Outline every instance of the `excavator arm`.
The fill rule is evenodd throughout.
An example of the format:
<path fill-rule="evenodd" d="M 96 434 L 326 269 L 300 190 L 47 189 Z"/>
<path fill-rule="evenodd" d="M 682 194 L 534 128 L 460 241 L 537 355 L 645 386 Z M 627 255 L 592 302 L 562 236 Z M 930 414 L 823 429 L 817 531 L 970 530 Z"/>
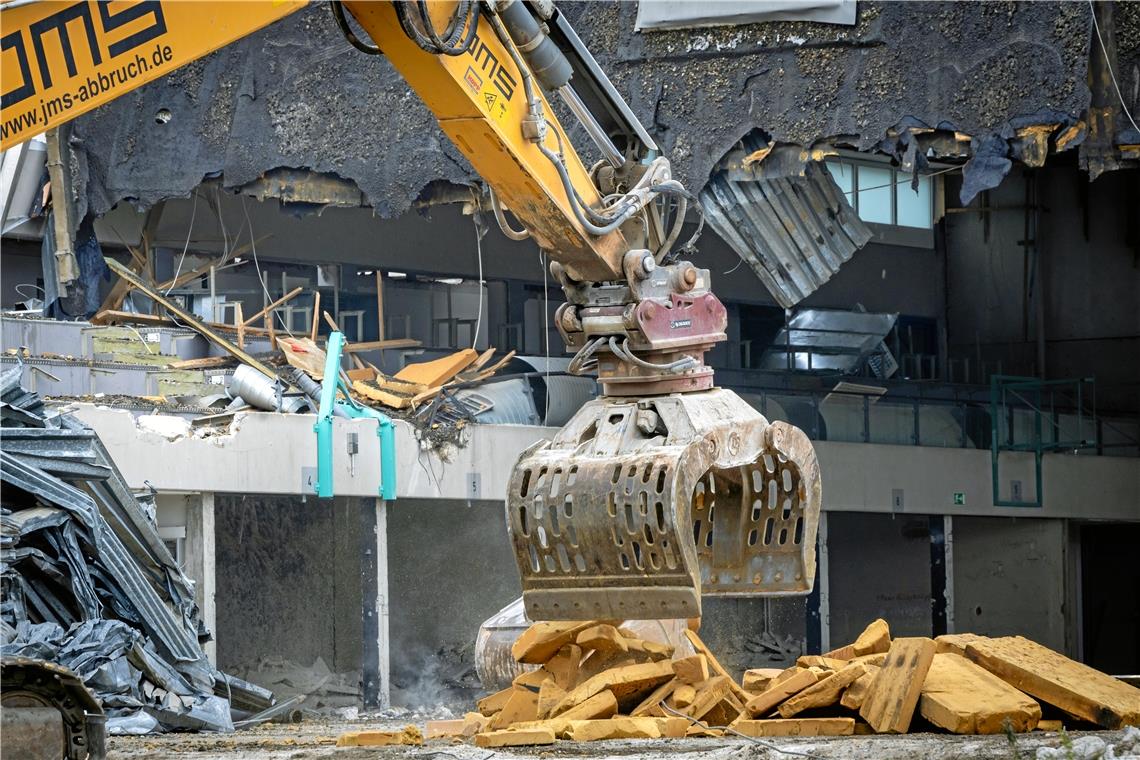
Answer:
<path fill-rule="evenodd" d="M 549 255 L 551 272 L 567 295 L 555 318 L 578 372 L 596 371 L 604 395 L 584 406 L 553 440 L 526 450 L 513 470 L 506 502 L 507 522 L 522 579 L 526 609 L 532 620 L 699 617 L 701 594 L 780 595 L 810 593 L 815 573 L 815 537 L 821 498 L 819 470 L 811 443 L 797 427 L 768 421 L 730 391 L 716 388 L 704 354 L 725 336 L 726 310 L 712 292 L 709 272 L 681 259 L 676 249 L 688 208 L 700 212 L 693 196 L 671 176 L 670 165 L 551 0 L 417 0 L 409 2 L 333 1 L 331 14 L 348 41 L 361 52 L 385 56 L 438 119 L 440 126 L 488 185 L 496 218 L 505 235 L 516 240 L 530 238 Z M 3 3 L 3 139 L 6 146 L 49 128 L 264 26 L 301 6 L 299 2 L 15 2 Z M 552 109 L 554 96 L 580 124 L 599 158 L 588 167 Z"/>

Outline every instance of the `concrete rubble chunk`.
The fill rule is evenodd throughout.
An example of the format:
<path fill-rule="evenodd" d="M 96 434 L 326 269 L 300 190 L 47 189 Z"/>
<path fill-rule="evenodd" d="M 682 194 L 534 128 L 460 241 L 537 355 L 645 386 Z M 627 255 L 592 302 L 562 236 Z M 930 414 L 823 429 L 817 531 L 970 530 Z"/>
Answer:
<path fill-rule="evenodd" d="M 788 698 L 817 682 L 818 678 L 817 674 L 809 669 L 802 669 L 787 678 L 774 684 L 761 694 L 755 696 L 745 703 L 745 710 L 754 717 L 760 717 L 767 714 Z"/>
<path fill-rule="evenodd" d="M 879 733 L 905 733 L 908 729 L 919 699 L 924 681 L 935 653 L 935 642 L 928 638 L 915 637 L 895 639 L 891 644 L 886 659 L 870 685 L 869 690 L 860 708 L 860 716 Z"/>
<path fill-rule="evenodd" d="M 572 741 L 585 742 L 612 739 L 640 739 L 681 738 L 690 723 L 682 718 L 648 718 L 616 717 L 603 720 L 572 721 L 566 737 Z"/>
<path fill-rule="evenodd" d="M 399 731 L 365 731 L 347 732 L 337 738 L 336 747 L 358 747 L 404 745 L 421 746 L 424 742 L 424 738 L 419 728 L 413 725 L 409 725 Z"/>
<path fill-rule="evenodd" d="M 678 680 L 686 684 L 699 684 L 709 679 L 708 659 L 704 655 L 698 654 L 692 656 L 672 661 L 673 670 Z"/>
<path fill-rule="evenodd" d="M 851 663 L 840 670 L 830 674 L 787 700 L 777 708 L 782 718 L 790 718 L 806 710 L 829 706 L 838 703 L 844 690 L 867 672 L 866 666 L 861 663 Z"/>
<path fill-rule="evenodd" d="M 964 734 L 992 734 L 1002 732 L 1007 725 L 1016 733 L 1033 730 L 1042 713 L 1038 703 L 1001 679 L 958 654 L 948 653 L 936 653 L 923 685 L 919 708 L 922 716 L 935 725 L 953 733 Z"/>
<path fill-rule="evenodd" d="M 638 699 L 638 695 L 643 695 L 674 676 L 670 661 L 664 661 L 618 667 L 601 673 L 589 679 L 569 692 L 565 698 L 552 710 L 552 715 L 556 716 L 581 703 L 604 690 L 612 692 L 619 702 Z"/>
<path fill-rule="evenodd" d="M 747 736 L 756 737 L 799 736 L 842 736 L 855 734 L 855 719 L 848 717 L 836 718 L 807 718 L 752 720 L 739 721 L 732 725 L 733 729 Z"/>
<path fill-rule="evenodd" d="M 1114 729 L 1140 724 L 1140 690 L 1034 642 L 1019 636 L 971 641 L 966 647 L 966 657 L 1016 688 L 1041 701 L 1059 708 L 1067 713 L 1105 728 Z"/>
<path fill-rule="evenodd" d="M 547 727 L 534 727 L 528 728 L 499 730 L 475 735 L 475 746 L 482 748 L 489 748 L 554 744 L 556 740 L 554 731 Z"/>
<path fill-rule="evenodd" d="M 745 671 L 742 677 L 742 686 L 746 691 L 757 693 L 764 691 L 770 685 L 773 680 L 781 674 L 784 670 L 777 668 L 758 668 L 756 669 L 749 669 Z"/>

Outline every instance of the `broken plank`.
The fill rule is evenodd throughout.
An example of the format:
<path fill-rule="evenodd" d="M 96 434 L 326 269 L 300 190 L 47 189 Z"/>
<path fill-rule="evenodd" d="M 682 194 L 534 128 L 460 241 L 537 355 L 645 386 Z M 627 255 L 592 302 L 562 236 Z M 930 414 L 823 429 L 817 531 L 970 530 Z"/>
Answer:
<path fill-rule="evenodd" d="M 355 392 L 368 399 L 379 402 L 393 409 L 402 409 L 411 405 L 412 401 L 410 397 L 397 395 L 381 389 L 374 387 L 370 381 L 358 380 L 354 380 L 352 387 Z"/>
<path fill-rule="evenodd" d="M 699 684 L 709 679 L 710 675 L 707 657 L 701 653 L 672 661 L 672 667 L 679 681 L 688 684 Z"/>
<path fill-rule="evenodd" d="M 852 663 L 820 680 L 787 700 L 777 708 L 782 718 L 790 718 L 806 710 L 829 706 L 838 703 L 844 690 L 867 672 L 866 667 L 860 663 Z"/>
<path fill-rule="evenodd" d="M 620 704 L 624 701 L 639 702 L 647 693 L 674 677 L 670 661 L 639 664 L 616 668 L 600 673 L 574 688 L 551 713 L 556 716 L 585 701 L 596 694 L 605 690 L 611 691 Z"/>
<path fill-rule="evenodd" d="M 418 383 L 434 388 L 443 385 L 477 359 L 477 353 L 472 349 L 463 349 L 452 354 L 430 361 L 411 364 L 407 365 L 394 375 L 398 379 Z"/>
<path fill-rule="evenodd" d="M 713 673 L 724 676 L 728 678 L 733 692 L 741 701 L 746 702 L 754 696 L 744 690 L 720 663 L 708 647 L 692 629 L 685 629 L 684 634 L 693 646 L 696 652 L 704 655 L 708 660 L 709 667 Z"/>
<path fill-rule="evenodd" d="M 686 715 L 696 719 L 701 719 L 725 698 L 730 693 L 732 681 L 728 676 L 714 676 L 704 683 L 698 686 L 697 694 L 690 705 L 685 711 Z"/>
<path fill-rule="evenodd" d="M 778 705 L 795 694 L 819 681 L 815 671 L 807 669 L 799 669 L 796 673 L 781 681 L 776 682 L 761 694 L 751 697 L 745 704 L 745 711 L 755 717 L 767 714 Z"/>
<path fill-rule="evenodd" d="M 954 653 L 962 656 L 966 656 L 966 646 L 975 641 L 985 640 L 987 637 L 969 633 L 961 633 L 957 634 L 947 634 L 941 635 L 935 638 L 936 646 L 936 653 Z"/>
<path fill-rule="evenodd" d="M 737 721 L 732 727 L 735 731 L 750 737 L 823 736 L 842 736 L 853 735 L 855 731 L 855 719 L 848 717 L 837 718 L 802 718 Z"/>
<path fill-rule="evenodd" d="M 908 729 L 919 699 L 924 681 L 933 659 L 936 648 L 933 639 L 918 637 L 896 638 L 891 644 L 886 659 L 870 685 L 868 692 L 860 708 L 860 716 L 878 733 L 905 733 Z"/>
<path fill-rule="evenodd" d="M 234 357 L 226 355 L 227 356 L 216 356 L 184 360 L 173 362 L 166 366 L 170 369 L 201 369 L 227 367 L 235 363 L 236 359 Z"/>
<path fill-rule="evenodd" d="M 660 703 L 672 696 L 681 684 L 675 678 L 662 684 L 647 696 L 640 705 L 629 712 L 632 717 L 649 717 L 656 716 L 660 717 L 665 715 L 664 710 L 660 707 Z"/>
<path fill-rule="evenodd" d="M 554 678 L 548 676 L 540 686 L 538 694 L 537 709 L 537 719 L 543 719 L 550 715 L 551 710 L 566 696 L 566 690 L 557 684 Z"/>
<path fill-rule="evenodd" d="M 543 669 L 551 675 L 558 686 L 567 691 L 577 685 L 578 681 L 577 672 L 582 656 L 582 649 L 574 644 L 567 644 L 562 647 L 543 665 Z"/>
<path fill-rule="evenodd" d="M 513 723 L 538 720 L 538 693 L 526 688 L 515 688 L 508 698 L 502 709 L 493 716 L 488 726 L 491 731 L 506 728 Z"/>
<path fill-rule="evenodd" d="M 356 342 L 345 345 L 344 352 L 351 353 L 389 349 L 412 348 L 418 347 L 422 345 L 421 341 L 413 339 L 403 338 L 401 339 L 380 340 L 376 341 Z"/>
<path fill-rule="evenodd" d="M 423 745 L 423 736 L 417 726 L 409 725 L 400 731 L 364 731 L 346 732 L 338 737 L 336 743 L 337 747 L 408 745 L 419 746 Z"/>
<path fill-rule="evenodd" d="M 277 379 L 277 374 L 269 367 L 221 336 L 218 332 L 184 311 L 177 305 L 161 294 L 148 287 L 132 272 L 115 260 L 109 257 L 104 258 L 110 269 L 121 277 L 129 281 L 172 314 L 187 326 L 201 334 L 220 348 L 272 379 Z"/>
<path fill-rule="evenodd" d="M 490 716 L 502 710 L 507 701 L 514 691 L 514 687 L 511 686 L 481 699 L 477 701 L 476 706 L 477 710 L 484 716 Z"/>
<path fill-rule="evenodd" d="M 745 671 L 742 677 L 742 688 L 749 692 L 755 693 L 759 693 L 765 690 L 772 682 L 777 677 L 783 672 L 783 669 L 777 668 L 758 668 Z"/>
<path fill-rule="evenodd" d="M 465 719 L 453 719 L 449 720 L 430 720 L 426 722 L 424 735 L 428 739 L 462 737 L 467 723 Z"/>
<path fill-rule="evenodd" d="M 326 360 L 326 352 L 315 343 L 310 337 L 280 337 L 278 341 L 278 347 L 290 365 L 305 372 L 315 380 L 321 381 L 323 378 Z"/>
<path fill-rule="evenodd" d="M 580 632 L 596 625 L 598 621 L 552 621 L 534 623 L 513 642 L 511 650 L 512 657 L 519 663 L 543 664 L 564 646 L 573 643 Z"/>
<path fill-rule="evenodd" d="M 578 742 L 585 742 L 614 739 L 644 739 L 681 738 L 690 722 L 681 718 L 615 717 L 603 720 L 594 720 L 572 721 L 567 734 L 568 739 Z"/>
<path fill-rule="evenodd" d="M 981 667 L 958 654 L 950 653 L 936 653 L 923 685 L 919 706 L 920 714 L 934 725 L 956 734 L 994 734 L 1002 732 L 1007 724 L 1016 733 L 1032 731 L 1041 717 L 1040 705 L 1033 699 Z"/>
<path fill-rule="evenodd" d="M 844 692 L 840 700 L 840 705 L 846 708 L 857 711 L 861 706 L 872 681 L 879 669 L 879 666 L 871 665 L 866 665 L 866 672 L 852 683 Z"/>
<path fill-rule="evenodd" d="M 577 637 L 575 643 L 584 650 L 596 650 L 600 652 L 628 652 L 629 648 L 625 639 L 612 624 L 599 624 L 586 629 L 580 632 Z"/>
<path fill-rule="evenodd" d="M 299 286 L 287 294 L 269 304 L 249 318 L 244 320 L 244 324 L 248 326 L 270 314 L 274 309 L 290 301 L 304 290 Z"/>
<path fill-rule="evenodd" d="M 876 619 L 863 631 L 852 645 L 855 656 L 889 651 L 891 643 L 889 626 L 884 619 Z"/>
<path fill-rule="evenodd" d="M 1076 662 L 1046 647 L 1019 636 L 973 641 L 966 646 L 966 657 L 1016 688 L 1043 702 L 1057 707 L 1069 714 L 1109 729 L 1119 729 L 1126 725 L 1140 725 L 1140 690 L 1081 663 Z"/>
<path fill-rule="evenodd" d="M 187 327 L 172 319 L 161 316 L 134 312 L 116 311 L 99 312 L 92 320 L 92 324 L 109 325 L 124 323 L 129 323 L 161 327 L 178 328 Z M 229 324 L 210 322 L 200 322 L 206 326 L 224 332 L 235 332 L 235 327 Z M 269 332 L 260 328 L 248 328 L 244 331 L 249 335 L 265 336 Z"/>
<path fill-rule="evenodd" d="M 814 667 L 818 667 L 824 670 L 837 671 L 841 669 L 847 664 L 846 660 L 817 655 L 806 655 L 798 657 L 796 662 L 797 666 L 803 668 Z"/>

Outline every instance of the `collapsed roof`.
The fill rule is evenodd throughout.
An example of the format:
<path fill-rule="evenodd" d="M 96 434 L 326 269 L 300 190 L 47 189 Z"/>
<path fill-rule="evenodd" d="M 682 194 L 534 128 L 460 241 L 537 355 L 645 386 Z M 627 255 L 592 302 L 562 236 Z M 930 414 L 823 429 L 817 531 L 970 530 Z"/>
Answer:
<path fill-rule="evenodd" d="M 1140 164 L 1140 136 L 1121 107 L 1140 98 L 1132 81 L 1140 62 L 1140 4 L 1097 4 L 1098 37 L 1089 3 L 860 3 L 855 26 L 786 21 L 689 30 L 635 32 L 635 3 L 559 5 L 673 162 L 675 175 L 696 192 L 744 135 L 761 132 L 772 146 L 795 146 L 805 160 L 835 144 L 880 151 L 921 168 L 926 155 L 971 158 L 962 195 L 996 185 L 1014 160 L 1038 166 L 1049 152 L 1079 147 L 1082 164 L 1093 177 L 1105 170 Z M 361 56 L 344 41 L 324 6 L 313 6 L 76 120 L 71 134 L 78 220 L 88 211 L 101 215 L 125 199 L 145 208 L 165 198 L 186 196 L 205 177 L 222 175 L 226 187 L 241 187 L 280 167 L 301 168 L 354 181 L 375 213 L 386 218 L 401 215 L 432 182 L 468 183 L 476 178 L 466 161 L 443 136 L 427 110 L 384 59 Z M 1118 96 L 1110 75 L 1128 76 Z M 170 111 L 170 121 L 155 122 L 161 109 Z"/>

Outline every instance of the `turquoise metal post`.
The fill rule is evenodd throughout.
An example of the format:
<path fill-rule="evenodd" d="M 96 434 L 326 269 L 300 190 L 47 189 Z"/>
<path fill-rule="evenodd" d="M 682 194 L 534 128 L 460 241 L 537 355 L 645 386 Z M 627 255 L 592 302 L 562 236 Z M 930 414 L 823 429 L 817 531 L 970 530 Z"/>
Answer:
<path fill-rule="evenodd" d="M 317 439 L 318 467 L 316 489 L 317 495 L 322 498 L 329 498 L 334 495 L 332 466 L 333 460 L 332 440 L 333 424 L 332 420 L 337 388 L 339 382 L 340 360 L 344 343 L 344 335 L 339 332 L 332 332 L 329 337 L 326 348 L 326 358 L 320 402 L 317 421 L 314 426 Z"/>
<path fill-rule="evenodd" d="M 386 500 L 396 499 L 396 487 L 395 431 L 392 419 L 370 408 L 358 405 L 351 398 L 349 390 L 340 377 L 340 361 L 345 341 L 343 333 L 334 332 L 329 335 L 318 417 L 314 430 L 317 436 L 318 462 L 316 493 L 321 498 L 334 497 L 333 464 L 333 443 L 332 439 L 334 410 L 339 408 L 348 418 L 370 418 L 376 420 L 380 451 L 380 497 Z M 336 401 L 337 388 L 343 389 L 346 402 Z"/>
<path fill-rule="evenodd" d="M 386 500 L 392 500 L 396 498 L 396 468 L 395 445 L 395 431 L 393 422 L 385 416 L 379 415 L 377 419 L 378 425 L 377 434 L 380 440 L 381 475 L 380 496 Z"/>

